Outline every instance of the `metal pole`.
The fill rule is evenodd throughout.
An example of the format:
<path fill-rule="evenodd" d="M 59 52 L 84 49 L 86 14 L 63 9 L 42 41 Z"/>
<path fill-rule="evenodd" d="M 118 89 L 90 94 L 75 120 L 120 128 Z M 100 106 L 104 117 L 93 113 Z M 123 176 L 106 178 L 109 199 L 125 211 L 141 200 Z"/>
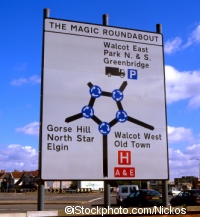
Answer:
<path fill-rule="evenodd" d="M 156 24 L 156 31 L 157 33 L 161 33 L 162 35 L 162 24 Z"/>
<path fill-rule="evenodd" d="M 163 200 L 163 206 L 168 206 L 168 184 L 166 180 L 162 180 L 162 194 L 163 198 L 162 196 Z M 156 32 L 162 34 L 162 24 L 157 24 L 156 27 Z"/>
<path fill-rule="evenodd" d="M 108 14 L 104 14 L 103 17 L 103 24 L 104 26 L 108 26 L 109 25 L 108 22 Z"/>
<path fill-rule="evenodd" d="M 109 181 L 106 181 L 105 179 L 104 184 L 104 207 L 107 208 L 108 208 L 109 205 L 110 207 L 110 186 Z M 108 26 L 108 14 L 104 14 L 103 17 L 103 24 L 104 26 Z"/>
<path fill-rule="evenodd" d="M 162 180 L 162 194 L 163 202 L 163 206 L 166 207 L 168 206 L 168 185 L 166 180 Z"/>
<path fill-rule="evenodd" d="M 62 193 L 62 181 L 60 181 L 60 193 Z"/>
<path fill-rule="evenodd" d="M 42 107 L 43 83 L 43 73 L 44 55 L 44 48 L 43 46 L 42 51 L 42 73 L 41 78 L 42 76 L 41 90 L 40 107 L 40 129 L 39 146 L 39 155 L 38 170 L 39 174 L 38 185 L 38 193 L 37 210 L 39 211 L 43 211 L 44 209 L 44 180 L 41 179 L 41 161 L 42 143 L 42 125 L 41 127 L 42 119 Z M 49 17 L 50 11 L 51 10 L 47 8 L 43 10 L 43 42 L 42 42 L 44 47 L 44 31 L 45 19 L 45 18 Z"/>
<path fill-rule="evenodd" d="M 199 161 L 199 177 L 197 178 L 200 178 L 200 159 L 198 159 Z"/>
<path fill-rule="evenodd" d="M 39 211 L 43 211 L 44 209 L 44 180 L 43 180 L 40 178 L 39 177 L 38 184 L 38 199 L 37 210 Z"/>
<path fill-rule="evenodd" d="M 109 185 L 108 181 L 104 181 L 104 208 L 108 208 L 109 205 L 110 207 L 110 183 Z"/>
<path fill-rule="evenodd" d="M 45 8 L 44 11 L 44 18 L 48 18 L 50 15 L 50 9 L 49 8 Z"/>

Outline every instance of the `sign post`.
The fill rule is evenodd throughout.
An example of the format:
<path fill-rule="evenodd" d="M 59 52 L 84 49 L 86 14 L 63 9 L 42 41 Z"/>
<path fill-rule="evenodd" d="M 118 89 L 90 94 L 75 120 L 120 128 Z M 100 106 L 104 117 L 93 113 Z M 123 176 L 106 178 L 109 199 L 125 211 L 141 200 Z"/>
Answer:
<path fill-rule="evenodd" d="M 108 208 L 109 205 L 110 207 L 110 185 L 109 181 L 105 180 L 104 181 L 104 207 L 107 208 Z M 108 164 L 107 159 L 108 159 L 107 148 L 108 150 L 107 145 L 107 141 L 106 143 L 106 154 L 105 151 L 105 147 L 103 147 L 103 159 L 105 159 L 103 162 L 104 166 L 103 164 L 103 169 L 105 172 L 105 166 L 106 166 L 107 167 L 108 167 L 107 162 Z M 103 24 L 104 26 L 108 26 L 109 22 L 108 18 L 108 14 L 104 14 L 103 17 Z M 106 165 L 105 164 L 105 162 L 106 160 Z M 105 143 L 106 142 L 102 143 L 105 144 Z"/>
<path fill-rule="evenodd" d="M 160 33 L 144 32 L 136 30 L 124 29 L 113 27 L 46 18 L 45 20 L 44 39 L 43 95 L 42 122 L 42 179 L 50 180 L 54 179 L 61 180 L 67 179 L 76 180 L 102 180 L 125 179 L 156 180 L 154 179 L 164 180 L 168 179 L 168 159 L 166 126 L 165 90 L 162 35 Z M 119 163 L 119 155 L 123 151 L 129 151 L 131 164 Z"/>
<path fill-rule="evenodd" d="M 165 83 L 163 53 L 163 40 L 161 32 L 149 32 L 108 26 L 108 16 L 104 14 L 103 25 L 98 25 L 50 18 L 46 16 L 44 24 L 43 62 L 42 85 L 41 134 L 41 180 L 101 180 L 105 181 L 114 180 L 167 180 L 169 176 L 168 159 Z"/>
<path fill-rule="evenodd" d="M 168 184 L 166 180 L 163 180 L 162 183 L 162 188 L 163 202 L 163 206 L 166 206 L 167 208 L 168 204 Z M 156 30 L 158 33 L 162 33 L 162 25 L 161 24 L 157 24 L 156 26 Z"/>
<path fill-rule="evenodd" d="M 38 158 L 39 156 L 38 163 L 38 170 L 39 174 L 38 183 L 38 193 L 37 210 L 39 211 L 43 211 L 44 209 L 44 181 L 41 177 L 41 173 L 42 167 L 41 162 L 42 164 L 42 127 L 41 129 L 42 123 L 42 116 L 43 98 L 43 87 L 41 84 L 41 90 L 40 107 L 41 105 L 40 112 L 40 123 L 39 146 L 39 151 Z M 47 8 L 43 10 L 43 29 L 45 25 L 45 18 L 49 17 L 50 12 L 51 11 Z M 43 80 L 43 76 L 44 60 L 44 33 L 43 36 L 42 61 L 42 79 L 40 80 Z"/>

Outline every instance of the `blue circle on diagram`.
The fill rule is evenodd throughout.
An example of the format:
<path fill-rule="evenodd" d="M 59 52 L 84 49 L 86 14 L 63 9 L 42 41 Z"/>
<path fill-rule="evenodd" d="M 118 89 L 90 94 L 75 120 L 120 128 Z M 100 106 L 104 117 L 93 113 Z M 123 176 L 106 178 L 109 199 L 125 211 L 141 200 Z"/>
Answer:
<path fill-rule="evenodd" d="M 122 123 L 126 121 L 127 121 L 128 117 L 127 113 L 123 110 L 119 110 L 116 114 L 116 118 L 118 122 Z"/>
<path fill-rule="evenodd" d="M 115 102 L 120 102 L 123 98 L 124 96 L 122 91 L 118 89 L 117 89 L 112 92 L 112 96 L 113 100 L 117 101 Z"/>
<path fill-rule="evenodd" d="M 82 112 L 83 117 L 88 118 L 88 119 L 93 117 L 94 113 L 94 109 L 90 106 L 84 106 L 82 109 L 81 114 Z"/>
<path fill-rule="evenodd" d="M 90 89 L 90 95 L 94 98 L 98 98 L 102 95 L 102 91 L 100 87 L 96 85 L 93 85 Z"/>
<path fill-rule="evenodd" d="M 99 132 L 104 135 L 106 135 L 110 133 L 111 128 L 109 124 L 110 123 L 105 122 L 101 122 L 103 123 L 100 123 L 98 129 L 99 127 Z"/>

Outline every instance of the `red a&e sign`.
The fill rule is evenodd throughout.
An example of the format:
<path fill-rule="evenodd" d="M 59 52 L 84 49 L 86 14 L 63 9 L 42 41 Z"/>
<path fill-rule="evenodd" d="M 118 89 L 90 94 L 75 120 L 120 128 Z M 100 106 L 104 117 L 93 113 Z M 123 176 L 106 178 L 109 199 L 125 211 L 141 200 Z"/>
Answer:
<path fill-rule="evenodd" d="M 135 177 L 135 169 L 134 167 L 130 168 L 126 168 L 116 167 L 114 169 L 114 176 L 117 177 Z"/>

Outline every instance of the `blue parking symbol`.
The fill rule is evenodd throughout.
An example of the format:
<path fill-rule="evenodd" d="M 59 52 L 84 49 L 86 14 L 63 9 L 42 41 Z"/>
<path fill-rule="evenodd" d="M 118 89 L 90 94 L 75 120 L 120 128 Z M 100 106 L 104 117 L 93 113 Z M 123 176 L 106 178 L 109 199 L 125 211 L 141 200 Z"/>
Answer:
<path fill-rule="evenodd" d="M 138 76 L 137 70 L 133 69 L 128 69 L 128 79 L 137 79 L 137 74 Z"/>

